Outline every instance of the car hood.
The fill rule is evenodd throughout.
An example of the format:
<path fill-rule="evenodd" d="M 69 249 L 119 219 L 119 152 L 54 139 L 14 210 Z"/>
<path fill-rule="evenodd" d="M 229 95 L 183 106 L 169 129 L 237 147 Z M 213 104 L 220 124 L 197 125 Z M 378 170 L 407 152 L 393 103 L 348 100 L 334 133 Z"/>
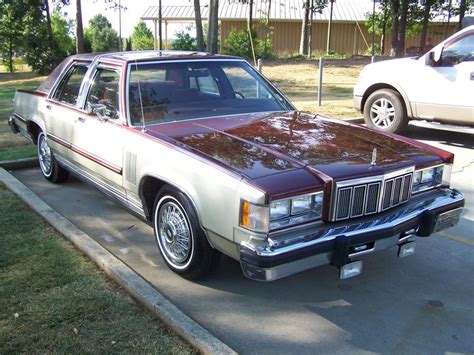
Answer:
<path fill-rule="evenodd" d="M 411 144 L 401 139 L 374 131 L 361 126 L 319 116 L 298 112 L 259 113 L 225 117 L 211 118 L 165 124 L 147 127 L 149 134 L 163 136 L 171 139 L 178 145 L 213 160 L 251 179 L 256 179 L 275 174 L 300 169 L 310 170 L 315 175 L 324 175 L 336 180 L 377 174 L 440 159 L 436 154 Z M 371 162 L 375 156 L 375 165 Z"/>

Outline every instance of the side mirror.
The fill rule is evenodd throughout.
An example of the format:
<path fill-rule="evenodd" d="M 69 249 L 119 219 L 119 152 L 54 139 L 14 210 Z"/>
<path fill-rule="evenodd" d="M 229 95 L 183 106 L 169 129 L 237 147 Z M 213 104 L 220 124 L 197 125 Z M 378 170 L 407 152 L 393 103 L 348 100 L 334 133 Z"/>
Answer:
<path fill-rule="evenodd" d="M 87 104 L 86 111 L 89 114 L 94 114 L 98 117 L 100 121 L 105 121 L 107 120 L 106 111 L 106 105 L 100 104 Z"/>
<path fill-rule="evenodd" d="M 429 51 L 425 57 L 425 65 L 428 66 L 433 66 L 437 63 L 436 62 L 434 58 L 435 57 L 434 54 L 436 54 L 432 51 Z"/>
<path fill-rule="evenodd" d="M 443 46 L 438 46 L 431 50 L 425 57 L 425 64 L 428 66 L 434 66 L 440 63 L 440 62 L 444 48 Z"/>

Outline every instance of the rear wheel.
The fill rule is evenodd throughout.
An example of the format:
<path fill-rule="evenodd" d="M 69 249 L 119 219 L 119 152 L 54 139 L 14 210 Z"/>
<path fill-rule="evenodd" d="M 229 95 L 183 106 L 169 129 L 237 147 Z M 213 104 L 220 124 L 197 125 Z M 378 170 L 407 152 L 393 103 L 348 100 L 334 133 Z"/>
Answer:
<path fill-rule="evenodd" d="M 69 174 L 65 169 L 60 166 L 54 156 L 54 154 L 49 146 L 44 132 L 40 132 L 38 136 L 37 142 L 38 156 L 39 163 L 43 176 L 50 181 L 54 183 L 60 183 L 64 181 L 68 178 Z"/>
<path fill-rule="evenodd" d="M 388 89 L 382 89 L 376 91 L 369 96 L 364 106 L 364 118 L 365 122 L 369 127 L 381 130 L 395 133 L 402 132 L 408 126 L 408 119 L 401 95 L 395 91 Z"/>
<path fill-rule="evenodd" d="M 210 246 L 204 233 L 200 227 L 196 213 L 189 199 L 182 193 L 168 186 L 164 186 L 160 191 L 155 200 L 153 218 L 153 224 L 155 237 L 161 254 L 168 267 L 174 272 L 188 279 L 196 279 L 204 277 L 210 272 L 220 253 Z"/>

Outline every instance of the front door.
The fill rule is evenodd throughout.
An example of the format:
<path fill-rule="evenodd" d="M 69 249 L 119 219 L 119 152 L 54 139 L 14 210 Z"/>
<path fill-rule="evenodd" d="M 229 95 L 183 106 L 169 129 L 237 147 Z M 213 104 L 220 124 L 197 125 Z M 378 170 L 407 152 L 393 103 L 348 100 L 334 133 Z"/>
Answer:
<path fill-rule="evenodd" d="M 99 66 L 92 75 L 92 81 L 90 87 L 85 89 L 87 93 L 84 113 L 78 113 L 72 139 L 74 147 L 75 161 L 85 170 L 95 178 L 106 184 L 105 188 L 111 188 L 113 192 L 118 192 L 120 198 L 125 196 L 122 186 L 123 151 L 123 136 L 124 131 L 122 123 L 120 106 L 119 104 L 120 74 L 119 70 Z M 94 112 L 86 114 L 87 110 L 94 110 Z"/>
<path fill-rule="evenodd" d="M 439 63 L 434 66 L 430 66 L 424 65 L 420 72 L 420 76 L 418 80 L 417 90 L 414 94 L 417 114 L 418 118 L 434 119 L 438 119 L 448 123 L 469 124 L 474 124 L 474 102 L 473 98 L 474 88 L 474 33 L 471 32 L 459 38 L 453 42 L 446 44 L 443 50 Z"/>

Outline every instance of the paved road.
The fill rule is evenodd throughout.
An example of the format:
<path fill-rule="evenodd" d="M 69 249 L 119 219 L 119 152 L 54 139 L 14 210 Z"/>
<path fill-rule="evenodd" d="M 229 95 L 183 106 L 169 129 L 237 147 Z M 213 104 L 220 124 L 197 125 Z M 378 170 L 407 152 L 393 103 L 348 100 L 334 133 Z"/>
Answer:
<path fill-rule="evenodd" d="M 59 188 L 43 179 L 37 169 L 16 171 L 15 175 L 48 203 L 138 272 L 189 315 L 232 347 L 242 353 L 358 353 L 377 352 L 418 353 L 474 352 L 474 154 L 474 140 L 472 135 L 436 131 L 412 127 L 407 135 L 440 146 L 457 154 L 453 185 L 464 192 L 468 203 L 460 225 L 430 238 L 418 239 L 417 252 L 414 256 L 397 260 L 396 250 L 388 250 L 365 259 L 363 275 L 349 280 L 338 280 L 338 271 L 331 267 L 322 267 L 271 283 L 259 283 L 243 278 L 238 262 L 224 257 L 219 268 L 209 280 L 195 283 L 179 278 L 167 269 L 158 253 L 150 228 L 99 193 L 73 178 Z"/>

